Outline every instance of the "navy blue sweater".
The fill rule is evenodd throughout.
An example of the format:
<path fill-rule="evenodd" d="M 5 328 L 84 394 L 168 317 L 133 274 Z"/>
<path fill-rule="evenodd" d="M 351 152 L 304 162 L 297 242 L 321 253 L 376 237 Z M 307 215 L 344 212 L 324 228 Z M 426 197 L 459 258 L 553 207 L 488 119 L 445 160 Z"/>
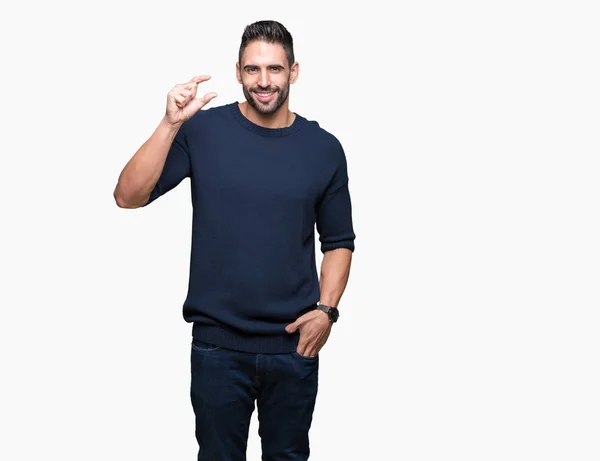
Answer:
<path fill-rule="evenodd" d="M 321 252 L 343 247 L 354 251 L 354 234 L 345 153 L 338 139 L 314 122 L 297 114 L 291 126 L 283 128 L 266 128 L 252 122 L 242 114 L 237 102 L 201 110 L 181 126 L 169 151 L 163 170 L 146 206 L 176 186 L 186 177 L 190 177 L 193 212 L 191 254 L 188 292 L 183 307 L 184 320 L 193 324 L 192 337 L 220 346 L 248 352 L 278 353 L 295 351 L 299 335 L 285 333 L 285 326 L 315 307 L 321 296 L 315 258 L 315 223 L 318 232 Z"/>

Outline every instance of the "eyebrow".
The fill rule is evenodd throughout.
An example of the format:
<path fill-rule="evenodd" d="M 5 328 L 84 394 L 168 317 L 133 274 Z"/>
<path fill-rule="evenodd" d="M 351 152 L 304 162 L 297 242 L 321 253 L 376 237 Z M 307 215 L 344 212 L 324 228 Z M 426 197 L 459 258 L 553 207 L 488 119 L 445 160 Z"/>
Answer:
<path fill-rule="evenodd" d="M 248 69 L 260 67 L 261 66 L 255 65 L 246 65 L 242 68 L 245 70 L 249 70 Z M 284 67 L 280 65 L 276 64 L 270 64 L 265 67 L 275 67 L 280 69 L 284 69 Z"/>

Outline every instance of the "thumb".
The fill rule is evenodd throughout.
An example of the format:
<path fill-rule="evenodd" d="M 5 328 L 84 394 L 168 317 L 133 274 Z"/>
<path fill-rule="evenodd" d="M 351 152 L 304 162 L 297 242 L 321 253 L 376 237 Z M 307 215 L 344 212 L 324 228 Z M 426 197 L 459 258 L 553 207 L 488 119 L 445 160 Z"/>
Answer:
<path fill-rule="evenodd" d="M 194 113 L 201 109 L 201 108 L 217 96 L 217 93 L 212 92 L 214 93 L 208 93 L 203 96 L 204 97 L 198 98 L 194 98 L 188 105 L 193 112 Z"/>
<path fill-rule="evenodd" d="M 297 322 L 293 322 L 295 323 L 290 324 L 285 327 L 285 331 L 288 333 L 294 333 L 297 329 L 298 327 Z"/>

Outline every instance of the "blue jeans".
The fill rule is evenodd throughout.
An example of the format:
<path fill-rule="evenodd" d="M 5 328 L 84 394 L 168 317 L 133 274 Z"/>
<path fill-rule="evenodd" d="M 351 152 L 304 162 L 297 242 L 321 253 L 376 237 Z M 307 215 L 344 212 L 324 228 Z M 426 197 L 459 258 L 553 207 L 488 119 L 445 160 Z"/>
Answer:
<path fill-rule="evenodd" d="M 309 358 L 296 353 L 272 354 L 249 353 L 231 350 L 209 344 L 193 339 L 191 350 L 191 400 L 195 415 L 195 434 L 199 446 L 198 461 L 245 461 L 250 421 L 256 402 L 262 451 L 262 461 L 306 461 L 309 456 L 309 432 L 317 394 L 319 357 Z"/>

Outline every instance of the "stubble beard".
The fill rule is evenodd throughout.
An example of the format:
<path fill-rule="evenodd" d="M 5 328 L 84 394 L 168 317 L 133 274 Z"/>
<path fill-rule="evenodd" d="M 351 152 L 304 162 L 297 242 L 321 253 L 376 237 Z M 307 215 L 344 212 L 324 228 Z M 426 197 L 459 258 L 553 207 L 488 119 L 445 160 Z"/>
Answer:
<path fill-rule="evenodd" d="M 283 88 L 272 87 L 271 89 L 275 91 L 275 99 L 266 104 L 256 100 L 252 93 L 257 90 L 261 90 L 258 88 L 254 88 L 253 90 L 249 90 L 246 86 L 243 86 L 243 93 L 248 103 L 259 113 L 265 115 L 270 115 L 276 112 L 287 99 L 289 94 L 289 85 L 287 85 Z"/>

